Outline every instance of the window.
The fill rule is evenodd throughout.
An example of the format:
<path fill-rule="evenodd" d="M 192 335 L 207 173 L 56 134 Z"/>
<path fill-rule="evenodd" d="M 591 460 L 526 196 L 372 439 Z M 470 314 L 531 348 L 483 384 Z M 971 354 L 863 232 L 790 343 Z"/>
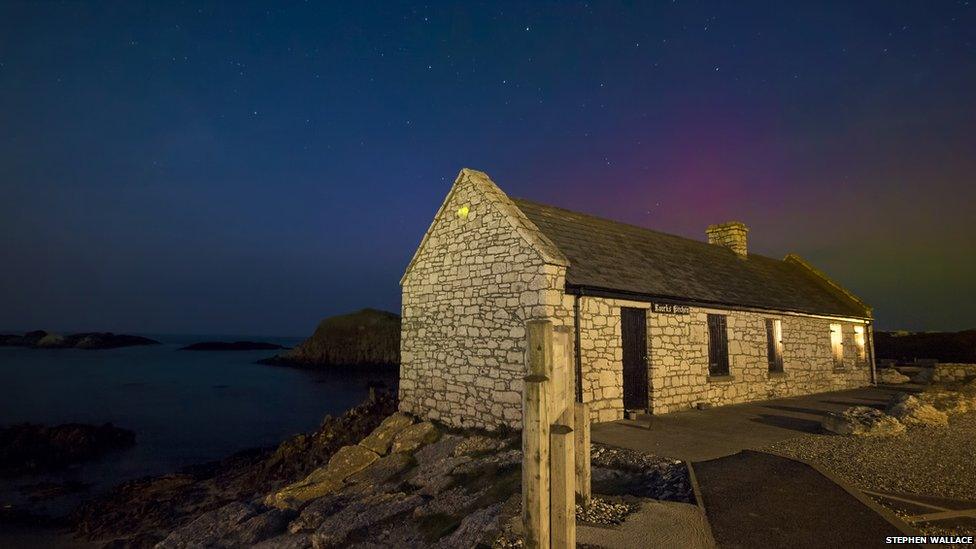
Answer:
<path fill-rule="evenodd" d="M 867 362 L 865 331 L 865 326 L 859 325 L 854 327 L 854 342 L 856 347 L 858 364 L 863 364 Z"/>
<path fill-rule="evenodd" d="M 729 376 L 729 371 L 727 328 L 726 318 L 724 315 L 708 314 L 707 319 L 708 323 L 709 343 L 709 376 Z"/>
<path fill-rule="evenodd" d="M 844 357 L 843 346 L 842 325 L 840 324 L 830 324 L 830 337 L 831 349 L 833 358 L 834 368 L 839 369 L 844 368 Z"/>
<path fill-rule="evenodd" d="M 783 355 L 782 332 L 781 319 L 766 319 L 767 350 L 768 358 L 768 367 L 770 372 L 783 372 Z"/>

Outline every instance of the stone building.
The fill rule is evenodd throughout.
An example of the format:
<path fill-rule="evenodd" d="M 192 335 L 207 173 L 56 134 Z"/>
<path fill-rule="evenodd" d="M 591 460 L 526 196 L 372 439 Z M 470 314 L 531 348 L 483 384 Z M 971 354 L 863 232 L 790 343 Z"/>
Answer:
<path fill-rule="evenodd" d="M 400 409 L 454 426 L 494 429 L 503 424 L 516 427 L 520 424 L 522 379 L 525 374 L 525 321 L 546 318 L 574 335 L 578 400 L 589 402 L 594 421 L 617 420 L 631 410 L 663 413 L 706 405 L 720 405 L 863 386 L 874 381 L 871 308 L 796 255 L 778 260 L 747 252 L 747 226 L 736 221 L 707 227 L 708 242 L 688 239 L 507 196 L 482 172 L 465 169 L 458 176 L 402 277 Z"/>

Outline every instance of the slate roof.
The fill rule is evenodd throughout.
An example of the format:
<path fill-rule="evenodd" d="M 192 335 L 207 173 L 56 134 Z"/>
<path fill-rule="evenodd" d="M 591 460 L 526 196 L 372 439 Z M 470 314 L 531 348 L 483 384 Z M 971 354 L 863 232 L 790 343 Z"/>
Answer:
<path fill-rule="evenodd" d="M 862 318 L 871 317 L 870 309 L 856 298 L 816 271 L 795 261 L 774 259 L 751 253 L 744 259 L 728 248 L 520 199 L 513 199 L 514 203 L 570 261 L 566 277 L 567 290 L 582 287 L 678 301 Z"/>

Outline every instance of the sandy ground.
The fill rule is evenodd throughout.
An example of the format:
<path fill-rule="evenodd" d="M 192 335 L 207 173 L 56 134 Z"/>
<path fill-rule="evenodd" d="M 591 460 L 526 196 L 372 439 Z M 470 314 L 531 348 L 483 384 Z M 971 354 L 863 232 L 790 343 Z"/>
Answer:
<path fill-rule="evenodd" d="M 711 537 L 704 514 L 697 505 L 684 503 L 660 501 L 647 499 L 643 501 L 639 510 L 629 515 L 623 523 L 614 527 L 591 526 L 577 522 L 577 543 L 589 546 L 616 549 L 674 548 L 697 549 L 714 548 L 715 544 Z"/>

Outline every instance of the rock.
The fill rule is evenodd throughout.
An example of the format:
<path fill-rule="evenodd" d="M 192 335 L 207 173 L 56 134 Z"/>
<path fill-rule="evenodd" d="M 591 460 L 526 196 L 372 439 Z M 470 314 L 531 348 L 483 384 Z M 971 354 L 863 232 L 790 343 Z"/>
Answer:
<path fill-rule="evenodd" d="M 439 439 L 441 433 L 432 423 L 424 421 L 410 426 L 402 430 L 394 439 L 391 450 L 394 453 L 407 453 L 412 452 L 425 445 L 435 442 Z"/>
<path fill-rule="evenodd" d="M 273 350 L 286 349 L 286 347 L 272 343 L 248 341 L 223 342 L 219 341 L 207 341 L 190 344 L 179 349 L 181 350 L 202 351 L 236 351 L 259 350 Z"/>
<path fill-rule="evenodd" d="M 444 459 L 454 457 L 454 453 L 459 444 L 462 442 L 463 438 L 457 435 L 448 434 L 444 434 L 435 442 L 427 445 L 421 448 L 414 453 L 414 457 L 418 464 L 425 464 L 430 462 Z"/>
<path fill-rule="evenodd" d="M 277 537 L 263 541 L 253 546 L 253 549 L 310 549 L 312 546 L 310 535 L 306 533 L 300 534 L 291 534 Z"/>
<path fill-rule="evenodd" d="M 934 368 L 921 368 L 915 375 L 911 376 L 911 382 L 919 384 L 926 384 L 930 382 L 932 378 L 934 372 Z"/>
<path fill-rule="evenodd" d="M 359 530 L 365 530 L 376 524 L 382 523 L 399 514 L 409 512 L 423 502 L 423 497 L 416 495 L 409 495 L 399 492 L 390 494 L 377 494 L 352 502 L 324 520 L 312 536 L 313 545 L 316 549 L 343 546 L 346 542 L 350 534 Z"/>
<path fill-rule="evenodd" d="M 499 528 L 499 520 L 503 503 L 497 503 L 478 510 L 465 517 L 455 531 L 438 542 L 435 547 L 444 549 L 478 547 L 485 545 L 486 538 L 495 533 Z"/>
<path fill-rule="evenodd" d="M 930 405 L 936 409 L 949 415 L 953 415 L 972 411 L 976 411 L 976 395 L 967 394 L 962 392 L 939 390 L 933 390 L 920 393 L 917 398 L 925 404 Z"/>
<path fill-rule="evenodd" d="M 504 447 L 509 442 L 495 437 L 491 437 L 480 435 L 475 435 L 463 439 L 454 450 L 453 456 L 472 455 L 495 452 Z"/>
<path fill-rule="evenodd" d="M 234 545 L 250 546 L 284 532 L 289 522 L 296 515 L 290 510 L 272 509 L 245 521 L 234 533 Z"/>
<path fill-rule="evenodd" d="M 903 393 L 894 397 L 889 404 L 886 411 L 891 416 L 897 419 L 905 425 L 948 426 L 948 416 L 943 412 L 938 410 L 931 405 L 923 402 L 917 398 L 906 393 Z"/>
<path fill-rule="evenodd" d="M 407 454 L 397 453 L 386 456 L 375 461 L 364 469 L 350 476 L 346 481 L 347 483 L 364 485 L 364 487 L 374 487 L 385 483 L 396 477 L 414 465 L 414 459 Z"/>
<path fill-rule="evenodd" d="M 325 497 L 317 499 L 308 504 L 292 522 L 288 526 L 288 532 L 293 534 L 314 532 L 326 518 L 338 512 L 346 506 L 353 497 L 341 494 L 332 494 Z"/>
<path fill-rule="evenodd" d="M 414 510 L 413 516 L 417 518 L 441 514 L 442 515 L 454 515 L 462 512 L 481 497 L 486 491 L 486 489 L 470 492 L 463 486 L 456 486 L 439 494 Z"/>
<path fill-rule="evenodd" d="M 368 449 L 358 445 L 350 445 L 342 448 L 331 458 L 327 466 L 315 470 L 304 479 L 289 485 L 266 498 L 265 504 L 283 509 L 298 509 L 310 500 L 319 498 L 342 489 L 346 478 L 364 469 L 379 458 L 378 454 Z"/>
<path fill-rule="evenodd" d="M 856 406 L 839 413 L 831 412 L 822 421 L 823 428 L 830 432 L 843 435 L 868 436 L 888 436 L 900 434 L 905 431 L 904 425 L 896 419 L 874 408 L 863 406 Z"/>
<path fill-rule="evenodd" d="M 336 366 L 390 366 L 399 364 L 400 318 L 396 314 L 367 308 L 354 313 L 326 318 L 320 323 L 311 337 L 292 350 L 261 362 L 265 363 L 307 367 Z"/>
<path fill-rule="evenodd" d="M 190 547 L 208 547 L 217 545 L 219 541 L 231 534 L 247 521 L 258 514 L 258 510 L 255 506 L 239 502 L 233 502 L 218 509 L 205 513 L 196 519 L 172 532 L 162 541 L 156 545 L 156 549 L 172 549 Z"/>
<path fill-rule="evenodd" d="M 116 427 L 109 423 L 98 426 L 74 423 L 55 426 L 46 426 L 26 423 L 0 428 L 0 477 L 55 470 L 98 457 L 109 452 L 129 447 L 135 444 L 135 433 L 129 430 Z"/>
<path fill-rule="evenodd" d="M 384 420 L 369 436 L 362 440 L 359 444 L 367 448 L 380 455 L 384 455 L 389 450 L 394 438 L 402 431 L 414 423 L 413 418 L 405 413 L 397 412 Z"/>
<path fill-rule="evenodd" d="M 879 383 L 886 384 L 900 384 L 909 382 L 910 378 L 902 374 L 893 368 L 882 368 L 877 370 L 877 378 Z"/>

